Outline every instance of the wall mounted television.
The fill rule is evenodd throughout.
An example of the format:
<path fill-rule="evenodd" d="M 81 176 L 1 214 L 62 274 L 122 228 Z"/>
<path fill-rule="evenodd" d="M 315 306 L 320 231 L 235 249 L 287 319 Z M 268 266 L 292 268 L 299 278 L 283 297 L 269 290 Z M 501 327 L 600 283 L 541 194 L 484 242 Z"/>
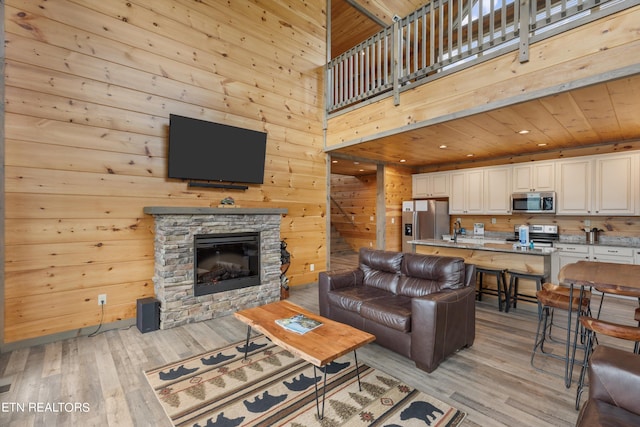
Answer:
<path fill-rule="evenodd" d="M 170 119 L 169 132 L 168 177 L 189 180 L 262 184 L 264 180 L 264 173 L 267 133 L 240 128 L 228 125 L 171 114 Z M 248 188 L 243 186 L 212 185 L 194 184 L 194 186 L 208 186 L 230 188 Z"/>

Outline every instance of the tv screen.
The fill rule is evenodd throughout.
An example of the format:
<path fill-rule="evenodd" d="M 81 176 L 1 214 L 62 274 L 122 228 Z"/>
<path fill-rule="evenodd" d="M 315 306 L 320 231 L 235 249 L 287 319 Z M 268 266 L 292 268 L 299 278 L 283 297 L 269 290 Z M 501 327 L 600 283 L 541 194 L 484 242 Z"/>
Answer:
<path fill-rule="evenodd" d="M 262 184 L 264 180 L 264 171 L 267 133 L 171 114 L 169 130 L 168 177 L 193 180 L 219 181 Z"/>

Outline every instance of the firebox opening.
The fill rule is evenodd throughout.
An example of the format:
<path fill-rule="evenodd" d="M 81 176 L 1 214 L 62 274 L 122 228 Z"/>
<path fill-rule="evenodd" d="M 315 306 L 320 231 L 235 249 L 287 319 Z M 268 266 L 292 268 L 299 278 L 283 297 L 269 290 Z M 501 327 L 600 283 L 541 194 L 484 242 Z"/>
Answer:
<path fill-rule="evenodd" d="M 194 235 L 194 295 L 199 296 L 253 286 L 260 285 L 260 238 L 259 233 L 244 233 Z"/>

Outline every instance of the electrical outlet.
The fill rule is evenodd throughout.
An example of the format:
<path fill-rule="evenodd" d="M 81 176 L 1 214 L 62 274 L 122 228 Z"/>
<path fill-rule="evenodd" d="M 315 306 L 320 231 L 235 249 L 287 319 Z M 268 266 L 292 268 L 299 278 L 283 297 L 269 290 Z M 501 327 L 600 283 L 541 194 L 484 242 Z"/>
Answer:
<path fill-rule="evenodd" d="M 98 304 L 99 306 L 106 305 L 107 299 L 107 295 L 105 294 L 99 294 L 98 297 Z"/>
<path fill-rule="evenodd" d="M 315 270 L 315 266 L 312 262 L 312 264 L 310 264 L 310 271 L 314 272 L 313 271 Z"/>
<path fill-rule="evenodd" d="M 591 221 L 589 219 L 585 219 L 584 221 L 584 225 L 587 227 L 589 227 L 591 225 Z"/>
<path fill-rule="evenodd" d="M 491 222 L 492 224 L 496 224 L 497 220 L 496 222 L 496 218 L 491 218 Z"/>

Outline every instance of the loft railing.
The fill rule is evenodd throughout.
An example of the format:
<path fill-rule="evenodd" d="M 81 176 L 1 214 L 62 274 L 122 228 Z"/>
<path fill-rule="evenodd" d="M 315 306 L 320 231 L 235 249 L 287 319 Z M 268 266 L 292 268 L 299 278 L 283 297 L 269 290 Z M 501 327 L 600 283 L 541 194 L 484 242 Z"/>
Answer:
<path fill-rule="evenodd" d="M 399 104 L 402 91 L 506 53 L 518 50 L 521 63 L 528 61 L 529 45 L 568 30 L 638 4 L 638 0 L 434 0 L 332 60 L 327 66 L 327 110 L 329 114 L 356 108 L 365 102 L 371 102 L 386 96 L 394 96 L 395 103 Z"/>

